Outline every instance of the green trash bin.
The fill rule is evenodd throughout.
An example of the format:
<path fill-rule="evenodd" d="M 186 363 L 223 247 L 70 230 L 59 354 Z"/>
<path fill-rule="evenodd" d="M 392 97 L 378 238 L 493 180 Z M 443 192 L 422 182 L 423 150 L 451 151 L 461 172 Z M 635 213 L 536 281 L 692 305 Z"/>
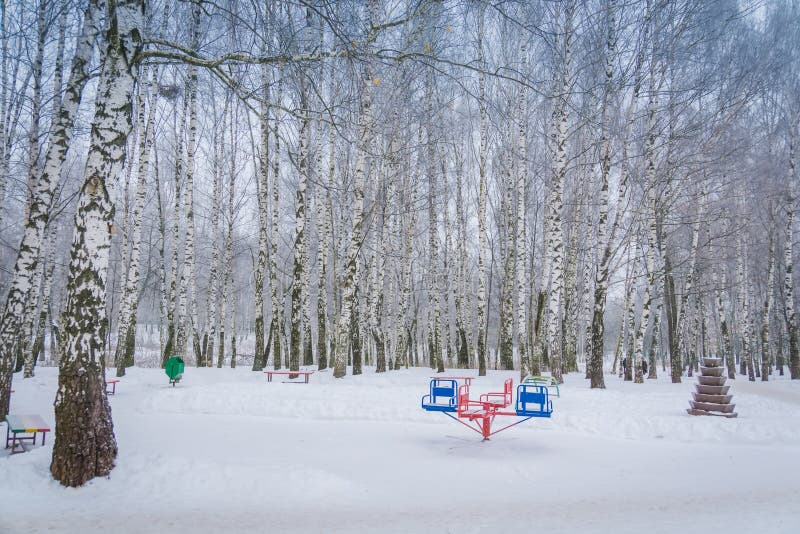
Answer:
<path fill-rule="evenodd" d="M 174 387 L 177 382 L 181 380 L 185 365 L 183 359 L 177 356 L 169 358 L 165 366 L 165 371 L 170 380 L 169 383 Z"/>

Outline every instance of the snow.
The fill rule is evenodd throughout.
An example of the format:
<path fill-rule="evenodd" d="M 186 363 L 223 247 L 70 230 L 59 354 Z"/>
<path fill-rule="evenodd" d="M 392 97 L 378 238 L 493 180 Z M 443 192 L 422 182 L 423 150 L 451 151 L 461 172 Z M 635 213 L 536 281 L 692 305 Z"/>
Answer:
<path fill-rule="evenodd" d="M 738 378 L 731 383 L 738 419 L 689 416 L 686 410 L 695 379 L 672 385 L 667 377 L 637 385 L 606 375 L 606 390 L 592 390 L 580 374 L 567 375 L 551 419 L 534 419 L 492 437 L 489 442 L 441 414 L 424 412 L 419 406 L 432 372 L 423 368 L 376 374 L 368 367 L 364 375 L 334 379 L 330 370 L 313 374 L 309 384 L 289 384 L 246 369 L 188 369 L 175 389 L 161 370 L 132 368 L 110 398 L 120 456 L 109 478 L 98 478 L 79 489 L 62 488 L 48 473 L 53 441 L 24 454 L 0 453 L 0 532 L 117 533 L 312 532 L 609 532 L 620 533 L 721 532 L 800 533 L 800 382 L 774 376 L 767 384 Z M 38 413 L 52 424 L 57 370 L 38 367 L 36 378 L 15 380 L 11 413 Z M 503 379 L 518 373 L 494 371 L 473 381 L 472 392 L 502 391 Z"/>

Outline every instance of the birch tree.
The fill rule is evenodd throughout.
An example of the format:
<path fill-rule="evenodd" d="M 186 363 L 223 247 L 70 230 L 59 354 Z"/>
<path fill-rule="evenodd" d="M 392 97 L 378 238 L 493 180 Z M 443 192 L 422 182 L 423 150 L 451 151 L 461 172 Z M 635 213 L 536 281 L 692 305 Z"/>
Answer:
<path fill-rule="evenodd" d="M 196 293 L 197 283 L 195 275 L 196 254 L 194 239 L 195 230 L 194 225 L 194 193 L 195 155 L 197 148 L 197 97 L 198 71 L 197 67 L 189 65 L 187 77 L 188 109 L 189 115 L 186 158 L 185 195 L 184 193 L 186 234 L 184 255 L 183 287 L 188 286 L 189 309 L 192 346 L 197 366 L 203 366 L 198 330 L 199 326 Z M 191 8 L 192 29 L 191 34 L 191 46 L 193 50 L 199 50 L 199 25 L 201 9 L 199 1 L 193 1 Z M 179 350 L 184 350 L 186 344 L 179 344 Z"/>
<path fill-rule="evenodd" d="M 280 135 L 277 111 L 274 111 L 272 134 L 274 138 L 274 153 L 272 174 L 273 178 L 272 187 L 271 239 L 270 262 L 270 280 L 272 315 L 270 330 L 272 334 L 273 344 L 273 365 L 275 370 L 280 370 L 282 357 L 281 344 L 283 333 L 281 306 L 279 295 L 277 258 L 279 235 L 280 203 L 280 192 L 279 188 L 280 178 Z M 277 101 L 282 101 L 282 79 L 278 80 Z"/>
<path fill-rule="evenodd" d="M 158 77 L 158 67 L 156 64 L 151 72 L 147 88 L 148 94 L 147 105 L 148 115 L 145 123 L 145 100 L 141 95 L 142 90 L 140 86 L 139 107 L 139 124 L 144 126 L 140 141 L 135 204 L 133 214 L 133 226 L 131 250 L 121 308 L 115 356 L 115 364 L 117 368 L 116 376 L 124 376 L 126 367 L 133 365 L 136 317 L 139 289 L 139 272 L 142 226 L 147 183 L 154 133 L 155 121 L 156 85 Z M 147 73 L 144 69 L 141 76 L 147 80 Z M 128 332 L 131 327 L 133 332 Z"/>
<path fill-rule="evenodd" d="M 762 381 L 768 381 L 768 378 L 771 373 L 771 354 L 772 348 L 770 336 L 770 324 L 773 302 L 775 271 L 775 243 L 774 234 L 770 230 L 768 261 L 768 271 L 766 287 L 766 293 L 763 304 L 762 310 L 761 333 L 762 367 L 761 371 Z"/>
<path fill-rule="evenodd" d="M 317 255 L 318 267 L 318 292 L 317 315 L 318 337 L 317 349 L 318 359 L 318 370 L 325 370 L 328 366 L 328 296 L 327 289 L 328 267 L 328 254 L 334 255 L 332 233 L 332 205 L 331 192 L 334 187 L 335 169 L 335 129 L 331 126 L 328 131 L 328 148 L 329 152 L 328 167 L 328 186 L 325 191 L 324 203 L 321 194 L 318 198 L 318 206 L 323 206 L 324 216 L 317 218 L 322 227 L 318 229 L 318 235 L 322 236 L 322 245 Z M 319 177 L 323 175 L 322 168 L 322 154 L 320 149 L 318 156 Z M 322 192 L 319 187 L 316 192 Z M 333 78 L 331 74 L 331 81 L 333 84 Z"/>
<path fill-rule="evenodd" d="M 488 300 L 486 296 L 486 255 L 487 239 L 486 216 L 487 190 L 486 166 L 488 146 L 487 131 L 487 113 L 485 69 L 486 65 L 483 48 L 485 17 L 485 8 L 481 6 L 478 16 L 478 63 L 481 67 L 478 76 L 478 100 L 480 120 L 480 140 L 478 162 L 479 183 L 478 200 L 478 225 L 479 229 L 478 248 L 478 255 L 477 326 L 478 331 L 477 356 L 480 376 L 486 376 L 486 342 L 485 327 L 488 308 Z"/>
<path fill-rule="evenodd" d="M 798 330 L 796 314 L 794 306 L 793 257 L 793 220 L 796 184 L 796 135 L 790 135 L 789 143 L 788 186 L 788 196 L 786 204 L 786 226 L 784 244 L 784 297 L 785 317 L 789 338 L 789 362 L 791 380 L 800 379 L 800 347 L 798 343 Z"/>
<path fill-rule="evenodd" d="M 84 12 L 82 29 L 77 41 L 69 76 L 56 120 L 51 128 L 49 143 L 42 167 L 42 172 L 37 182 L 14 268 L 14 272 L 0 324 L 0 415 L 8 414 L 12 375 L 13 359 L 27 299 L 33 288 L 32 278 L 38 264 L 45 229 L 64 160 L 73 135 L 73 125 L 83 92 L 90 75 L 93 47 L 101 29 L 101 21 L 105 3 L 101 0 L 90 0 Z M 0 167 L 4 167 L 4 156 L 0 162 Z"/>
<path fill-rule="evenodd" d="M 342 292 L 342 307 L 336 323 L 336 338 L 334 361 L 334 377 L 339 378 L 346 374 L 348 342 L 354 335 L 351 324 L 353 317 L 353 309 L 357 305 L 356 296 L 358 281 L 358 253 L 363 234 L 363 216 L 367 150 L 372 141 L 373 114 L 372 116 L 373 69 L 369 59 L 361 67 L 359 84 L 361 109 L 358 128 L 357 157 L 353 187 L 352 219 L 353 223 L 349 247 L 346 255 L 341 284 Z M 369 16 L 373 24 L 377 17 L 377 1 L 371 0 L 369 4 Z M 368 42 L 367 47 L 371 46 Z"/>
<path fill-rule="evenodd" d="M 255 277 L 255 341 L 253 371 L 261 371 L 266 366 L 267 352 L 264 346 L 264 282 L 267 260 L 268 214 L 268 192 L 269 178 L 268 174 L 269 162 L 269 109 L 267 105 L 269 98 L 269 87 L 268 70 L 266 66 L 262 65 L 260 71 L 263 90 L 259 116 L 260 132 L 259 174 L 258 201 L 259 229 L 258 256 Z"/>
<path fill-rule="evenodd" d="M 698 244 L 705 203 L 705 190 L 703 190 L 698 201 L 696 214 L 692 230 L 692 237 L 687 270 L 675 329 L 676 340 L 671 355 L 671 378 L 673 383 L 680 383 L 683 366 L 683 354 L 685 350 L 684 329 L 687 312 L 688 300 L 694 283 Z"/>
<path fill-rule="evenodd" d="M 595 276 L 595 293 L 591 335 L 592 356 L 589 364 L 591 384 L 591 388 L 605 388 L 603 372 L 604 315 L 609 278 L 609 268 L 613 247 L 613 243 L 618 222 L 616 219 L 609 232 L 607 228 L 609 207 L 608 190 L 608 180 L 611 164 L 608 109 L 610 104 L 613 76 L 613 59 L 616 47 L 616 0 L 609 0 L 606 5 L 606 36 L 604 56 L 605 64 L 605 73 L 601 113 L 600 166 L 600 187 L 598 233 L 597 238 L 598 248 L 601 252 Z"/>
<path fill-rule="evenodd" d="M 118 0 L 109 10 L 109 32 L 101 71 L 85 177 L 75 218 L 75 231 L 71 248 L 62 351 L 59 361 L 59 382 L 55 402 L 55 440 L 50 470 L 55 479 L 67 486 L 79 486 L 96 476 L 106 476 L 113 467 L 117 449 L 105 386 L 104 364 L 106 279 L 113 207 L 109 199 L 106 184 L 121 178 L 125 157 L 125 145 L 132 126 L 131 105 L 136 76 L 136 56 L 140 49 L 144 18 L 144 0 Z"/>
<path fill-rule="evenodd" d="M 218 312 L 219 308 L 218 297 L 218 284 L 220 225 L 219 217 L 222 210 L 222 195 L 223 191 L 221 162 L 222 154 L 222 136 L 219 128 L 215 128 L 212 138 L 212 167 L 213 183 L 211 223 L 212 236 L 211 241 L 211 259 L 207 293 L 206 322 L 208 326 L 207 341 L 204 341 L 204 360 L 209 367 L 213 365 L 218 324 Z M 229 100 L 226 100 L 221 116 L 218 120 L 216 113 L 214 118 L 224 126 L 228 111 Z M 261 202 L 261 196 L 267 196 L 266 189 L 261 189 L 258 202 Z M 258 359 L 258 351 L 254 358 L 254 367 Z M 258 315 L 256 315 L 256 330 L 258 326 Z M 258 274 L 256 274 L 256 288 L 258 285 Z M 262 165 L 264 164 L 262 152 L 261 161 Z M 255 343 L 258 348 L 258 336 Z"/>
<path fill-rule="evenodd" d="M 236 203 L 237 152 L 238 148 L 237 138 L 233 126 L 236 122 L 236 107 L 230 110 L 231 125 L 230 134 L 230 165 L 228 189 L 227 222 L 227 227 L 225 251 L 225 273 L 221 284 L 222 290 L 220 317 L 217 368 L 223 368 L 225 357 L 225 344 L 226 328 L 225 324 L 228 319 L 228 312 L 229 306 L 232 320 L 230 335 L 231 339 L 231 367 L 235 366 L 236 350 L 235 338 L 236 334 L 235 327 L 235 305 L 231 303 L 235 284 L 233 266 L 233 257 L 234 223 L 236 215 L 235 207 Z"/>

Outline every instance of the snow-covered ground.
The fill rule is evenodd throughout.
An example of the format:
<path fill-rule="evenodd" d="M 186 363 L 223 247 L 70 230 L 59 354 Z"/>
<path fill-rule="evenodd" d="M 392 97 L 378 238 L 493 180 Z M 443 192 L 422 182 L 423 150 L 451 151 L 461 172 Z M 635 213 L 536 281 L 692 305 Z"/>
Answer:
<path fill-rule="evenodd" d="M 606 375 L 607 390 L 590 390 L 582 375 L 568 375 L 550 420 L 534 419 L 482 442 L 480 436 L 440 414 L 421 411 L 419 398 L 427 392 L 430 369 L 415 369 L 334 379 L 329 371 L 314 374 L 309 385 L 287 384 L 244 369 L 187 369 L 182 382 L 173 389 L 160 369 L 131 369 L 110 398 L 119 450 L 116 468 L 107 479 L 96 479 L 80 489 L 63 488 L 48 475 L 53 441 L 24 454 L 0 457 L 0 533 L 61 532 L 77 533 L 356 532 L 568 532 L 657 534 L 663 532 L 800 533 L 800 384 L 779 376 L 766 383 L 735 380 L 731 389 L 739 418 L 692 417 L 685 412 L 695 379 L 674 385 L 666 377 L 637 386 Z M 38 413 L 52 424 L 57 377 L 55 368 L 39 368 L 34 379 L 15 377 L 12 413 Z M 494 371 L 472 383 L 473 394 L 502 390 L 503 379 L 517 373 Z"/>

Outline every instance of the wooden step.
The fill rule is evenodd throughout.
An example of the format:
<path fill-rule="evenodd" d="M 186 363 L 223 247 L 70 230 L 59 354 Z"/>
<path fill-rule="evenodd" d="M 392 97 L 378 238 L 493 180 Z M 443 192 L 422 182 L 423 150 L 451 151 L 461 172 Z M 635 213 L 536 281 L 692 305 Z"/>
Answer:
<path fill-rule="evenodd" d="M 700 369 L 702 376 L 706 376 L 721 377 L 725 369 L 721 367 L 710 367 L 700 366 Z"/>
<path fill-rule="evenodd" d="M 735 404 L 720 404 L 703 402 L 689 401 L 690 405 L 695 409 L 713 412 L 728 413 L 732 413 L 735 407 Z"/>
<path fill-rule="evenodd" d="M 695 384 L 695 388 L 697 393 L 707 395 L 726 395 L 731 386 L 727 385 L 720 386 L 714 385 L 709 385 Z"/>
<path fill-rule="evenodd" d="M 728 378 L 724 377 L 702 376 L 698 376 L 698 382 L 702 385 L 723 386 Z"/>
<path fill-rule="evenodd" d="M 711 358 L 705 357 L 707 358 L 702 358 L 703 364 L 704 366 L 709 367 L 717 367 L 722 365 L 722 361 L 724 361 L 720 358 Z"/>
<path fill-rule="evenodd" d="M 724 413 L 710 412 L 702 410 L 698 410 L 690 408 L 691 409 L 687 409 L 687 413 L 694 415 L 717 416 L 729 418 L 735 418 L 739 415 L 735 412 L 731 413 Z"/>
<path fill-rule="evenodd" d="M 692 393 L 693 397 L 695 401 L 703 403 L 710 403 L 727 404 L 731 402 L 733 395 L 715 395 L 711 394 Z"/>

